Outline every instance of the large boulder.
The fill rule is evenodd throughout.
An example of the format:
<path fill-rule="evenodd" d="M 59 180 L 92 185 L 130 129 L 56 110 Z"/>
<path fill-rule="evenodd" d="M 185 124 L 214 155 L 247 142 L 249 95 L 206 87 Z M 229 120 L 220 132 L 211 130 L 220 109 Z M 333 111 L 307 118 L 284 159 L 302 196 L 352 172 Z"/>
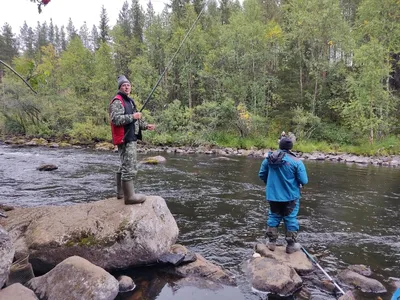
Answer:
<path fill-rule="evenodd" d="M 114 270 L 155 263 L 160 255 L 168 251 L 171 245 L 175 243 L 179 233 L 177 225 L 163 198 L 150 195 L 142 205 L 124 205 L 123 201 L 112 198 L 90 203 L 67 206 L 48 206 L 28 208 L 17 208 L 9 213 L 9 218 L 1 221 L 10 234 L 16 249 L 16 254 L 29 253 L 32 265 L 36 273 L 45 273 L 65 259 L 74 255 L 78 255 L 107 270 Z"/>
<path fill-rule="evenodd" d="M 119 288 L 119 283 L 114 277 L 103 269 L 78 256 L 73 256 L 66 259 L 45 275 L 31 279 L 27 284 L 41 299 L 56 300 L 79 300 L 83 299 L 104 300 L 114 300 L 118 294 Z"/>
<path fill-rule="evenodd" d="M 0 226 L 0 288 L 3 286 L 7 279 L 14 256 L 14 248 L 12 244 L 10 236 L 4 228 Z"/>

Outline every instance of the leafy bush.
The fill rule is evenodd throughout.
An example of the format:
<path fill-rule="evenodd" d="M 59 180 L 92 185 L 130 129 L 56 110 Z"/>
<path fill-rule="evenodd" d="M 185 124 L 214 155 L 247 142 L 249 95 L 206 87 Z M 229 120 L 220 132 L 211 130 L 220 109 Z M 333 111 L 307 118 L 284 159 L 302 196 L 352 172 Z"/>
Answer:
<path fill-rule="evenodd" d="M 192 110 L 188 109 L 187 107 L 183 106 L 179 100 L 175 100 L 169 104 L 167 108 L 161 112 L 157 122 L 159 130 L 163 132 L 185 131 L 190 121 L 192 113 Z"/>
<path fill-rule="evenodd" d="M 292 114 L 293 114 L 292 120 L 294 127 L 294 132 L 297 138 L 301 140 L 310 138 L 312 136 L 313 132 L 320 124 L 320 120 L 318 116 L 316 116 L 309 112 L 305 111 L 302 107 L 298 106 L 296 108 L 292 110 Z"/>
<path fill-rule="evenodd" d="M 312 138 L 316 140 L 325 141 L 329 143 L 348 144 L 354 143 L 354 137 L 352 133 L 348 130 L 345 128 L 332 123 L 321 123 L 316 129 L 313 133 Z"/>
<path fill-rule="evenodd" d="M 94 141 L 98 141 L 111 140 L 111 130 L 109 126 L 103 125 L 95 125 L 89 117 L 84 123 L 74 123 L 72 129 L 68 130 L 68 133 L 70 137 L 80 142 L 86 143 Z"/>

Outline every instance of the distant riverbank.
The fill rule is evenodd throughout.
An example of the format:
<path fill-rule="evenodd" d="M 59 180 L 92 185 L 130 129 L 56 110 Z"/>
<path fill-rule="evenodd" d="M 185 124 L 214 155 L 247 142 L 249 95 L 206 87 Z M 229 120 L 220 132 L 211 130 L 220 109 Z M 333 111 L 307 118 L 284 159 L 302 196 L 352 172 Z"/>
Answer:
<path fill-rule="evenodd" d="M 206 146 L 191 147 L 189 146 L 176 147 L 172 146 L 154 146 L 139 142 L 138 153 L 158 153 L 162 152 L 184 154 L 203 154 L 225 156 L 242 156 L 260 158 L 265 157 L 267 153 L 275 149 L 260 149 L 253 147 L 250 149 L 241 149 L 228 147 Z M 400 167 L 400 155 L 376 156 L 366 156 L 337 152 L 331 152 L 325 153 L 320 151 L 316 151 L 309 153 L 305 153 L 294 150 L 294 154 L 301 159 L 321 161 L 329 161 L 345 163 L 354 163 L 362 165 L 368 165 L 370 164 L 378 166 Z M 23 137 L 8 137 L 10 138 L 0 139 L 0 142 L 6 144 L 18 147 L 35 147 L 40 146 L 54 148 L 92 148 L 99 151 L 116 151 L 115 146 L 107 142 L 103 142 L 88 144 L 71 144 L 65 141 L 56 142 L 42 138 L 35 138 L 31 139 Z"/>

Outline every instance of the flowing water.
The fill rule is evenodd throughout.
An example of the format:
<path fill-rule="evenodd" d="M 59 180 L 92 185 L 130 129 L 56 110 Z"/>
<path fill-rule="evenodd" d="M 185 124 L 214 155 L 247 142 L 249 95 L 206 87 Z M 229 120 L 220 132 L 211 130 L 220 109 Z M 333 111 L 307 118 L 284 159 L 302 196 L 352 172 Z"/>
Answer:
<path fill-rule="evenodd" d="M 133 272 L 140 288 L 122 299 L 160 300 L 213 299 L 260 299 L 260 295 L 252 291 L 241 270 L 241 263 L 251 256 L 255 243 L 263 241 L 266 216 L 266 208 L 264 186 L 257 176 L 262 158 L 231 157 L 225 160 L 211 155 L 183 155 L 161 153 L 168 161 L 161 165 L 140 165 L 138 179 L 140 192 L 163 197 L 176 220 L 180 231 L 179 242 L 236 275 L 239 287 L 210 290 L 189 287 L 177 288 L 172 281 L 149 271 Z M 369 266 L 374 273 L 373 277 L 379 280 L 388 288 L 389 292 L 380 296 L 385 300 L 393 290 L 389 283 L 389 277 L 400 277 L 400 169 L 339 163 L 305 161 L 310 183 L 303 189 L 299 217 L 301 228 L 299 239 L 308 252 L 320 254 L 319 261 L 326 271 L 332 274 L 350 264 L 364 264 Z M 93 201 L 114 196 L 113 171 L 118 167 L 118 154 L 82 149 L 16 148 L 0 144 L 0 203 L 20 206 L 63 205 Z M 60 168 L 51 172 L 39 172 L 36 168 L 43 164 L 55 164 Z M 139 159 L 157 154 L 139 154 Z"/>

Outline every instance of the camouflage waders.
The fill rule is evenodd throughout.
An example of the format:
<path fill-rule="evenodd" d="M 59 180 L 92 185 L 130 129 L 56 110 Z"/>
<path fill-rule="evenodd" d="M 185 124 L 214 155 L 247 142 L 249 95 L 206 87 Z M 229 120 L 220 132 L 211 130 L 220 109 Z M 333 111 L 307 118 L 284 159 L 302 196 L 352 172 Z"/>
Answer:
<path fill-rule="evenodd" d="M 142 194 L 135 194 L 134 187 L 134 182 L 136 178 L 137 172 L 137 145 L 136 141 L 135 141 L 124 144 L 118 145 L 118 152 L 120 157 L 121 165 L 117 173 L 121 173 L 122 188 L 125 202 L 125 204 L 135 204 L 145 202 L 146 196 Z M 118 183 L 117 185 L 117 191 L 118 189 Z"/>

